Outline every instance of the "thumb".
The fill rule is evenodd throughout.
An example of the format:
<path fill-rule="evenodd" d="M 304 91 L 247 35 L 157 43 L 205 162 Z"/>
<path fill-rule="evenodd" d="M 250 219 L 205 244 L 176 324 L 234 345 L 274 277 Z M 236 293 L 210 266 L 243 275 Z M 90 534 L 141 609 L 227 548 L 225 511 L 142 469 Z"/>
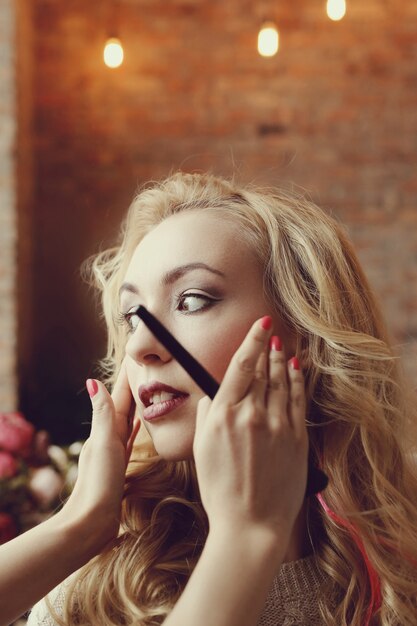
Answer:
<path fill-rule="evenodd" d="M 198 402 L 196 418 L 196 426 L 194 440 L 194 445 L 195 447 L 200 439 L 204 439 L 203 432 L 204 426 L 206 423 L 206 417 L 211 407 L 212 401 L 208 396 L 203 396 Z"/>
<path fill-rule="evenodd" d="M 112 399 L 114 404 L 116 427 L 120 438 L 126 446 L 132 433 L 133 423 L 136 410 L 136 406 L 132 395 L 127 374 L 125 359 L 122 364 L 112 391 Z"/>

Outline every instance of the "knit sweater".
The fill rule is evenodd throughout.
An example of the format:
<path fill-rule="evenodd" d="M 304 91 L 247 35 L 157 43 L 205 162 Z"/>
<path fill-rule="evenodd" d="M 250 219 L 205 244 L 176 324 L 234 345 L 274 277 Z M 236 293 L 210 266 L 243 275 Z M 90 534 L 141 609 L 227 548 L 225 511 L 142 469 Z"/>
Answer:
<path fill-rule="evenodd" d="M 322 587 L 328 577 L 319 569 L 315 557 L 312 555 L 299 560 L 282 564 L 279 573 L 274 579 L 267 598 L 264 609 L 258 622 L 258 626 L 322 626 L 323 622 L 319 612 L 318 599 L 323 596 Z"/>
<path fill-rule="evenodd" d="M 258 626 L 319 626 L 323 623 L 320 617 L 318 607 L 318 599 L 321 595 L 320 587 L 325 580 L 326 576 L 318 567 L 313 555 L 296 561 L 282 564 L 278 574 L 274 579 L 267 598 L 263 612 L 258 622 Z M 57 626 L 55 622 L 50 615 L 45 601 L 41 600 L 33 609 L 29 617 L 27 626 Z M 62 610 L 65 597 L 66 581 L 53 590 L 49 597 L 58 615 L 62 615 Z"/>

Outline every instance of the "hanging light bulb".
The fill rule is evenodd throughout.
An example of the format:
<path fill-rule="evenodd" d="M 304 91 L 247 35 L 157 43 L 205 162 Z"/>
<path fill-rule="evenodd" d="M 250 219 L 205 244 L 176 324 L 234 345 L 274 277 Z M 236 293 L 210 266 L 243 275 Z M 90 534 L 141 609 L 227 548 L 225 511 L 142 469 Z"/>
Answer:
<path fill-rule="evenodd" d="M 112 68 L 116 68 L 120 66 L 123 62 L 124 57 L 124 53 L 122 45 L 119 39 L 114 37 L 112 37 L 107 40 L 105 45 L 103 54 L 104 62 L 108 67 Z"/>
<path fill-rule="evenodd" d="M 342 19 L 346 13 L 346 0 L 327 0 L 327 14 L 330 19 L 334 21 L 338 21 Z"/>
<path fill-rule="evenodd" d="M 276 26 L 274 22 L 265 22 L 262 26 L 258 34 L 258 51 L 261 56 L 267 57 L 271 57 L 275 55 L 278 51 L 279 47 L 279 34 Z"/>

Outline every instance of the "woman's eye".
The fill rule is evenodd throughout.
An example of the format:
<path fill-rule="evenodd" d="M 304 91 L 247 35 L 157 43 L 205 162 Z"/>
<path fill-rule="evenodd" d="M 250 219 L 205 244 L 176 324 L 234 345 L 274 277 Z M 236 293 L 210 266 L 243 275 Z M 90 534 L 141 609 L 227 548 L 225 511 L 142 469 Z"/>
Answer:
<path fill-rule="evenodd" d="M 203 310 L 203 309 L 208 308 L 213 301 L 213 299 L 201 294 L 193 293 L 181 295 L 178 299 L 178 303 L 177 310 L 184 312 L 191 313 Z"/>
<path fill-rule="evenodd" d="M 123 316 L 126 323 L 130 332 L 134 332 L 140 320 L 140 318 L 139 317 L 135 311 L 131 311 L 124 314 Z"/>

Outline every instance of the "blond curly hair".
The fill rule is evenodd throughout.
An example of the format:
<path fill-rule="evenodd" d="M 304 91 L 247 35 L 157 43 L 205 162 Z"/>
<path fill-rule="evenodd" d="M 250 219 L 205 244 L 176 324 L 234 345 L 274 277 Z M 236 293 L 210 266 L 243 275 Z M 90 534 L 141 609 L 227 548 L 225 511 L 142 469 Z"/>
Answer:
<path fill-rule="evenodd" d="M 416 410 L 398 371 L 398 360 L 390 347 L 378 307 L 345 232 L 338 223 L 303 196 L 276 190 L 259 190 L 206 174 L 185 174 L 180 172 L 142 189 L 131 205 L 117 246 L 96 256 L 89 265 L 102 297 L 103 310 L 108 330 L 108 351 L 102 367 L 108 382 L 114 381 L 124 356 L 127 331 L 116 322 L 119 313 L 118 292 L 134 250 L 145 234 L 170 215 L 184 211 L 215 211 L 239 224 L 264 271 L 266 292 L 278 313 L 297 336 L 297 351 L 305 367 L 311 454 L 329 476 L 329 486 L 324 493 L 325 509 L 313 497 L 308 504 L 314 548 L 320 567 L 330 575 L 319 601 L 324 625 L 363 626 L 374 590 L 363 555 L 371 564 L 382 596 L 373 608 L 373 624 L 411 626 L 417 625 L 417 482 L 414 455 Z M 193 461 L 167 462 L 157 456 L 149 441 L 137 444 L 128 470 L 120 534 L 112 546 L 80 570 L 67 601 L 62 624 L 91 624 L 152 626 L 161 623 L 177 601 L 199 557 L 208 533 L 207 519 L 201 503 Z"/>

